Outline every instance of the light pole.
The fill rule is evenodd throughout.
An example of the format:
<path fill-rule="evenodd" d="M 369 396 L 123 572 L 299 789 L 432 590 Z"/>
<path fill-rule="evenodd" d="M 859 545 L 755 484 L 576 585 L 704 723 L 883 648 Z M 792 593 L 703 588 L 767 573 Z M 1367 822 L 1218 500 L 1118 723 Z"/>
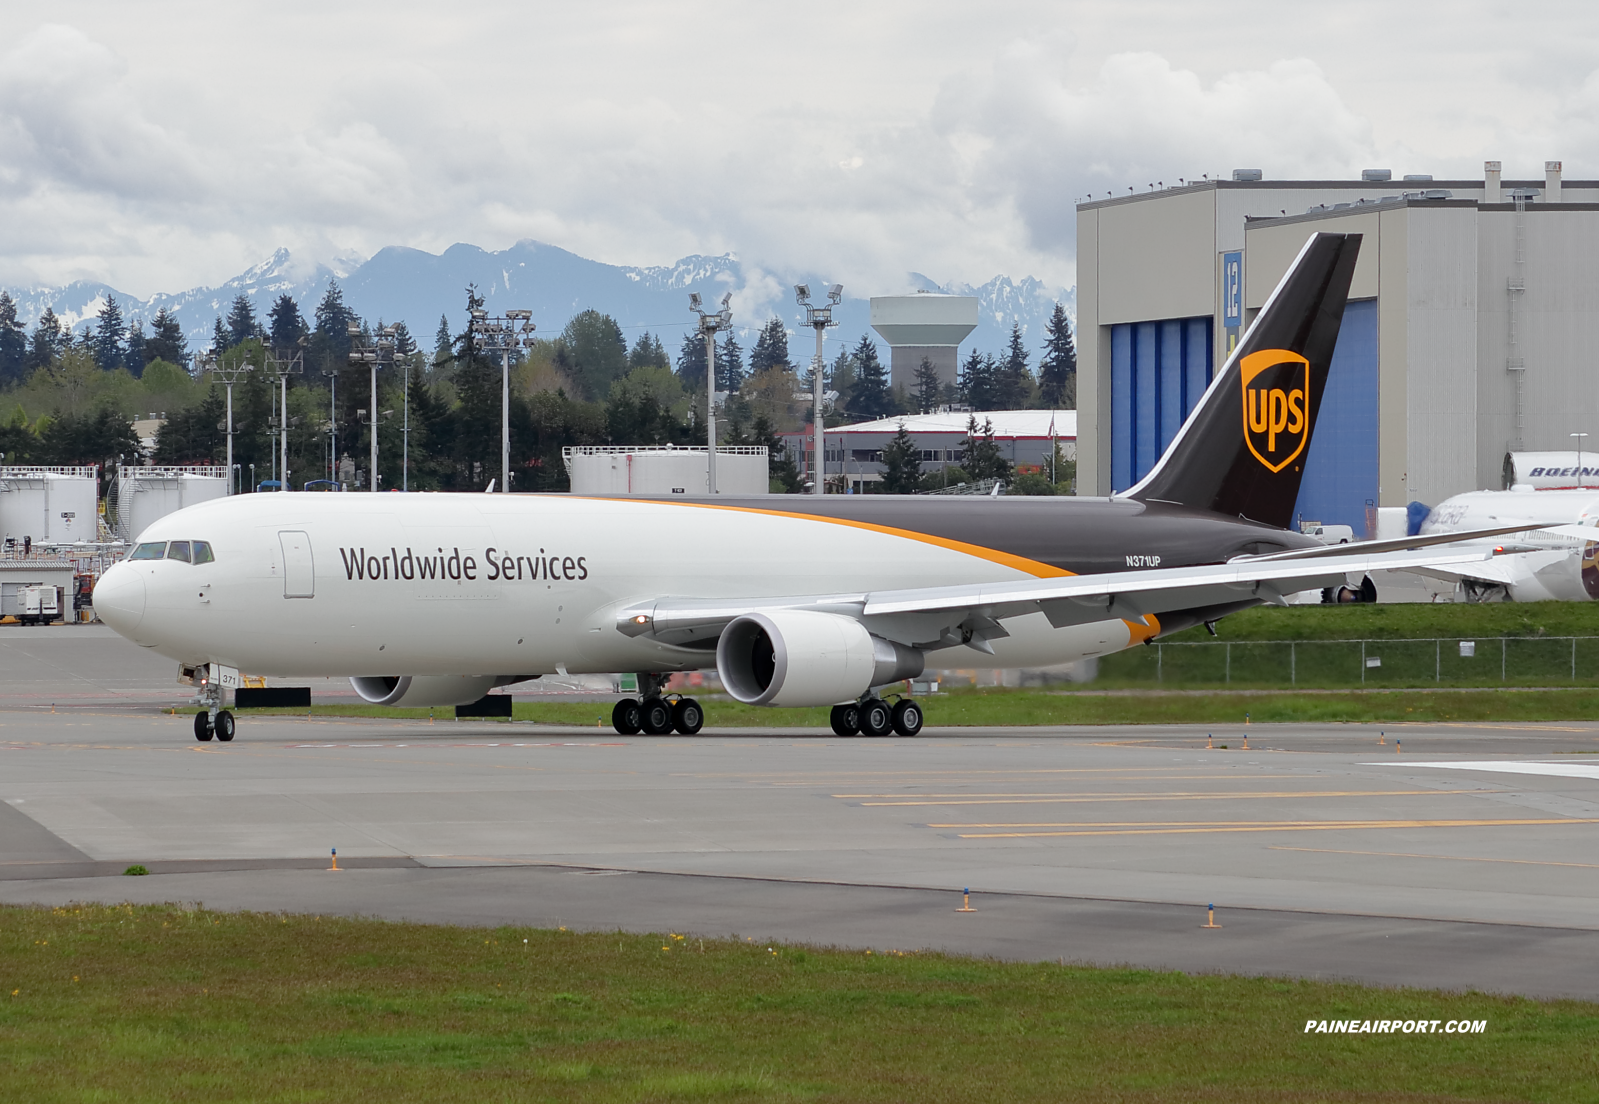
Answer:
<path fill-rule="evenodd" d="M 281 435 L 281 469 L 279 483 L 279 491 L 288 491 L 288 436 L 289 422 L 286 403 L 286 386 L 288 377 L 303 371 L 303 351 L 297 350 L 289 357 L 280 356 L 279 351 L 268 349 L 266 356 L 265 370 L 278 380 L 280 393 L 279 414 L 279 427 Z"/>
<path fill-rule="evenodd" d="M 731 292 L 723 295 L 720 312 L 709 314 L 702 309 L 702 300 L 699 293 L 690 293 L 690 308 L 699 318 L 698 326 L 705 343 L 707 366 L 707 478 L 708 494 L 717 495 L 716 460 L 718 442 L 715 417 L 716 395 L 715 364 L 715 336 L 719 331 L 730 329 L 732 324 L 730 306 Z"/>
<path fill-rule="evenodd" d="M 1583 486 L 1582 445 L 1585 437 L 1589 435 L 1587 432 L 1576 432 L 1568 434 L 1577 441 L 1577 470 L 1578 486 L 1580 490 Z"/>
<path fill-rule="evenodd" d="M 233 494 L 233 442 L 234 430 L 232 418 L 232 392 L 234 384 L 243 379 L 245 375 L 253 370 L 253 366 L 246 362 L 230 367 L 223 367 L 213 351 L 206 354 L 202 361 L 204 368 L 224 382 L 226 393 L 226 426 L 228 489 L 229 495 Z"/>
<path fill-rule="evenodd" d="M 829 305 L 822 307 L 810 305 L 810 286 L 802 284 L 795 287 L 797 303 L 806 310 L 808 324 L 815 329 L 816 349 L 813 364 L 812 396 L 814 404 L 813 494 L 825 494 L 824 395 L 824 330 L 839 325 L 832 317 L 832 309 L 841 302 L 842 285 L 834 284 L 828 290 Z"/>
<path fill-rule="evenodd" d="M 472 309 L 469 325 L 473 350 L 485 352 L 500 352 L 502 362 L 502 410 L 501 443 L 502 448 L 501 493 L 510 492 L 509 447 L 509 361 L 512 351 L 519 348 L 532 348 L 536 326 L 531 321 L 531 310 L 509 309 L 501 316 L 490 316 L 485 309 Z"/>
<path fill-rule="evenodd" d="M 374 492 L 379 491 L 378 466 L 379 449 L 377 429 L 378 425 L 377 374 L 379 367 L 384 364 L 392 364 L 395 343 L 396 327 L 391 325 L 379 330 L 374 343 L 358 345 L 354 342 L 364 336 L 360 325 L 353 321 L 347 321 L 347 331 L 352 340 L 352 347 L 349 354 L 349 364 L 366 364 L 370 369 L 370 430 L 369 489 Z"/>

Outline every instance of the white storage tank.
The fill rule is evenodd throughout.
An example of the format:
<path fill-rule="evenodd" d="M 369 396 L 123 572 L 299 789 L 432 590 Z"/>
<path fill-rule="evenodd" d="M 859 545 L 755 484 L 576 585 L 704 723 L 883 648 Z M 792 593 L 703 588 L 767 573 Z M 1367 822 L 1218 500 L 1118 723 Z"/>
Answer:
<path fill-rule="evenodd" d="M 225 466 L 192 465 L 160 467 L 125 467 L 119 470 L 117 485 L 117 534 L 131 544 L 153 522 L 182 508 L 225 496 L 229 492 Z"/>
<path fill-rule="evenodd" d="M 20 546 L 26 536 L 35 544 L 92 541 L 97 540 L 98 470 L 97 466 L 0 466 L 0 546 L 8 539 Z"/>
<path fill-rule="evenodd" d="M 662 495 L 704 495 L 708 494 L 707 447 L 643 446 L 580 446 L 563 448 L 563 460 L 570 479 L 572 494 Z M 717 493 L 725 495 L 765 495 L 770 490 L 768 452 L 765 446 L 719 446 L 716 454 Z"/>

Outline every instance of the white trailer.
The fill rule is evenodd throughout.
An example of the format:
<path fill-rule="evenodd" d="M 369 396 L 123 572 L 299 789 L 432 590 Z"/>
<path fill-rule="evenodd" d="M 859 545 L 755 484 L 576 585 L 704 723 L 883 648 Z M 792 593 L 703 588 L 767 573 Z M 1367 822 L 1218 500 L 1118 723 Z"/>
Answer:
<path fill-rule="evenodd" d="M 22 546 L 25 540 L 31 545 L 68 544 L 80 541 L 95 541 L 98 537 L 98 467 L 92 466 L 0 466 L 0 545 Z"/>
<path fill-rule="evenodd" d="M 119 468 L 116 494 L 117 534 L 130 544 L 151 524 L 160 518 L 188 506 L 226 496 L 229 490 L 226 467 L 218 465 L 128 467 Z"/>
<path fill-rule="evenodd" d="M 21 609 L 17 617 L 22 624 L 48 624 L 61 618 L 62 598 L 61 588 L 49 585 L 34 585 L 22 588 L 19 596 Z"/>
<path fill-rule="evenodd" d="M 580 446 L 563 448 L 563 460 L 570 479 L 572 493 L 658 496 L 671 495 L 704 495 L 708 493 L 707 448 L 703 446 Z M 770 490 L 768 449 L 764 446 L 718 446 L 716 465 L 718 494 L 731 495 L 766 495 Z"/>

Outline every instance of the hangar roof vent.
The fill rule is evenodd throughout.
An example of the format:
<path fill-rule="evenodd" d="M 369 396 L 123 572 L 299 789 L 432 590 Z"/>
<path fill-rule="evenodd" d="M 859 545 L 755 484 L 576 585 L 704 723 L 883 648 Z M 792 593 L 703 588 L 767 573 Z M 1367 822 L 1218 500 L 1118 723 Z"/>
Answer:
<path fill-rule="evenodd" d="M 1433 178 L 1432 174 L 1408 174 L 1403 177 L 1404 182 L 1431 182 Z"/>
<path fill-rule="evenodd" d="M 1390 169 L 1366 169 L 1362 171 L 1361 177 L 1362 181 L 1371 182 L 1384 182 L 1392 180 L 1392 174 Z"/>
<path fill-rule="evenodd" d="M 1262 169 L 1255 169 L 1235 168 L 1232 173 L 1232 179 L 1239 182 L 1260 181 L 1264 178 Z"/>

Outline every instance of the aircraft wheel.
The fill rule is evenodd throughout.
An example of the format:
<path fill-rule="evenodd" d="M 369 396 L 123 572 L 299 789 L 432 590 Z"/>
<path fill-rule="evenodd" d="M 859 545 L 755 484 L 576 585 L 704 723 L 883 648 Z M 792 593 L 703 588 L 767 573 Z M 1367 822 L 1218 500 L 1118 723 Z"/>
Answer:
<path fill-rule="evenodd" d="M 860 730 L 863 736 L 876 737 L 887 736 L 893 729 L 893 721 L 891 707 L 880 699 L 872 698 L 860 705 Z"/>
<path fill-rule="evenodd" d="M 853 737 L 859 734 L 861 713 L 859 705 L 853 703 L 834 706 L 831 711 L 830 718 L 831 727 L 836 734 L 842 737 Z"/>
<path fill-rule="evenodd" d="M 911 699 L 902 699 L 894 705 L 891 715 L 893 728 L 900 736 L 913 737 L 919 733 L 923 725 L 924 717 L 920 705 Z"/>
<path fill-rule="evenodd" d="M 638 733 L 642 727 L 642 709 L 637 699 L 626 698 L 616 703 L 613 709 L 612 719 L 613 727 L 618 734 L 631 736 Z"/>
<path fill-rule="evenodd" d="M 222 742 L 230 742 L 234 739 L 236 725 L 234 715 L 229 711 L 221 709 L 216 716 L 213 728 L 216 738 Z"/>
<path fill-rule="evenodd" d="M 691 698 L 680 698 L 672 708 L 673 728 L 682 735 L 693 735 L 700 731 L 704 723 L 703 709 L 697 701 Z"/>
<path fill-rule="evenodd" d="M 202 710 L 195 715 L 194 722 L 194 734 L 196 739 L 203 742 L 212 740 L 213 732 L 208 711 Z"/>
<path fill-rule="evenodd" d="M 662 698 L 648 698 L 641 705 L 642 720 L 641 727 L 643 733 L 651 735 L 662 735 L 669 734 L 673 727 L 672 707 Z"/>

